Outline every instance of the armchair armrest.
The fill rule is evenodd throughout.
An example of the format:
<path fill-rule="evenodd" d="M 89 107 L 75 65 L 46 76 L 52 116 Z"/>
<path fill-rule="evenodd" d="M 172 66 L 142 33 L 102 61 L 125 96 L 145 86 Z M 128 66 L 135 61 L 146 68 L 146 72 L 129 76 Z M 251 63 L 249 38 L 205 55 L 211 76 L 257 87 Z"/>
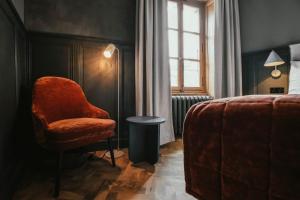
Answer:
<path fill-rule="evenodd" d="M 38 113 L 34 111 L 34 109 L 33 108 L 32 115 L 34 127 L 35 132 L 37 140 L 38 143 L 41 144 L 45 143 L 46 139 L 45 135 L 45 131 L 46 131 L 48 127 L 48 123 L 46 119 L 43 115 L 39 114 Z"/>
<path fill-rule="evenodd" d="M 36 106 L 33 105 L 32 108 L 32 113 L 33 119 L 34 121 L 39 123 L 40 124 L 42 128 L 47 129 L 48 125 L 48 122 L 45 116 L 40 112 L 39 111 Z"/>
<path fill-rule="evenodd" d="M 106 119 L 110 118 L 109 113 L 106 111 L 95 106 L 90 103 L 88 103 L 89 111 L 89 112 L 88 116 L 92 118 L 101 118 Z"/>

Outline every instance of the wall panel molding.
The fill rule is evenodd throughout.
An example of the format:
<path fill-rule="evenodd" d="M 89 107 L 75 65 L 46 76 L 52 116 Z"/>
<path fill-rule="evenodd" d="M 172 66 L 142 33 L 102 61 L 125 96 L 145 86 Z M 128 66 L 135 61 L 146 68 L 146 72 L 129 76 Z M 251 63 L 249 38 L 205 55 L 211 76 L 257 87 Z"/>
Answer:
<path fill-rule="evenodd" d="M 72 47 L 72 55 L 71 53 L 72 61 L 72 67 L 71 67 L 73 72 L 72 75 L 72 79 L 74 80 L 82 86 L 83 86 L 83 49 L 81 45 L 79 44 L 73 44 Z"/>
<path fill-rule="evenodd" d="M 72 79 L 73 77 L 74 71 L 72 63 L 73 63 L 72 55 L 73 53 L 73 49 L 72 45 L 69 41 L 63 40 L 53 40 L 55 39 L 44 40 L 40 38 L 31 38 L 31 66 L 31 70 L 32 84 L 38 78 L 45 75 L 52 76 L 60 76 Z"/>

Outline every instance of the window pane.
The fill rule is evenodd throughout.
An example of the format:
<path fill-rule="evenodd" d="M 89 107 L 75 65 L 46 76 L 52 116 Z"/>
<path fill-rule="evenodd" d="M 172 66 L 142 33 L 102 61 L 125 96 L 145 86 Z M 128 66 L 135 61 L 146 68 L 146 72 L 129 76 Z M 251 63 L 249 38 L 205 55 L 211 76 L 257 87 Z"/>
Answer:
<path fill-rule="evenodd" d="M 199 60 L 200 58 L 200 51 L 199 53 L 200 46 L 199 35 L 196 34 L 184 33 L 183 39 L 184 47 L 184 58 L 187 59 L 195 59 Z"/>
<path fill-rule="evenodd" d="M 169 31 L 169 56 L 172 57 L 178 57 L 178 31 L 170 30 Z"/>
<path fill-rule="evenodd" d="M 200 87 L 200 69 L 199 62 L 193 61 L 189 61 L 185 60 L 184 63 L 184 87 Z"/>
<path fill-rule="evenodd" d="M 174 87 L 178 87 L 178 60 L 176 59 L 170 59 L 169 62 L 170 60 L 170 64 L 171 80 L 171 86 Z"/>
<path fill-rule="evenodd" d="M 178 4 L 176 2 L 168 1 L 168 26 L 169 28 L 173 28 L 178 29 L 178 6 L 177 8 Z"/>
<path fill-rule="evenodd" d="M 200 11 L 198 7 L 194 7 L 186 5 L 184 5 L 183 8 L 183 27 L 184 31 L 196 32 L 199 33 L 200 31 L 200 21 L 199 23 L 200 17 Z"/>

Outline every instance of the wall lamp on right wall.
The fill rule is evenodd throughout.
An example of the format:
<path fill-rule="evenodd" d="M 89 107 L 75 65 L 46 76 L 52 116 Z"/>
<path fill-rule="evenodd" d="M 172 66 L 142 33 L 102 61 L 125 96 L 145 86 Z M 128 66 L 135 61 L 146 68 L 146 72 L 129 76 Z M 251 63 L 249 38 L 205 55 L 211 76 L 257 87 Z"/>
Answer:
<path fill-rule="evenodd" d="M 281 71 L 277 69 L 278 66 L 283 64 L 285 63 L 280 57 L 274 50 L 272 50 L 264 65 L 266 67 L 275 67 L 275 69 L 271 72 L 271 76 L 274 78 L 279 78 L 281 75 Z"/>

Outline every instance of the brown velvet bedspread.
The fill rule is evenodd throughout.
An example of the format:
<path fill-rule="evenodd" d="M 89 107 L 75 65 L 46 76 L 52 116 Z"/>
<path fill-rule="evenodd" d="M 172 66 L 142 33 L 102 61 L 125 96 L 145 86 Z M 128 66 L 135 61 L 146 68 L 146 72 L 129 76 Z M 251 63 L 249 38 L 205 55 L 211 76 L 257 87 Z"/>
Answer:
<path fill-rule="evenodd" d="M 215 100 L 194 105 L 189 111 L 186 117 L 184 128 L 184 156 L 186 187 L 187 192 L 199 199 L 210 200 L 300 200 L 300 95 L 285 95 L 283 96 L 248 96 Z"/>

